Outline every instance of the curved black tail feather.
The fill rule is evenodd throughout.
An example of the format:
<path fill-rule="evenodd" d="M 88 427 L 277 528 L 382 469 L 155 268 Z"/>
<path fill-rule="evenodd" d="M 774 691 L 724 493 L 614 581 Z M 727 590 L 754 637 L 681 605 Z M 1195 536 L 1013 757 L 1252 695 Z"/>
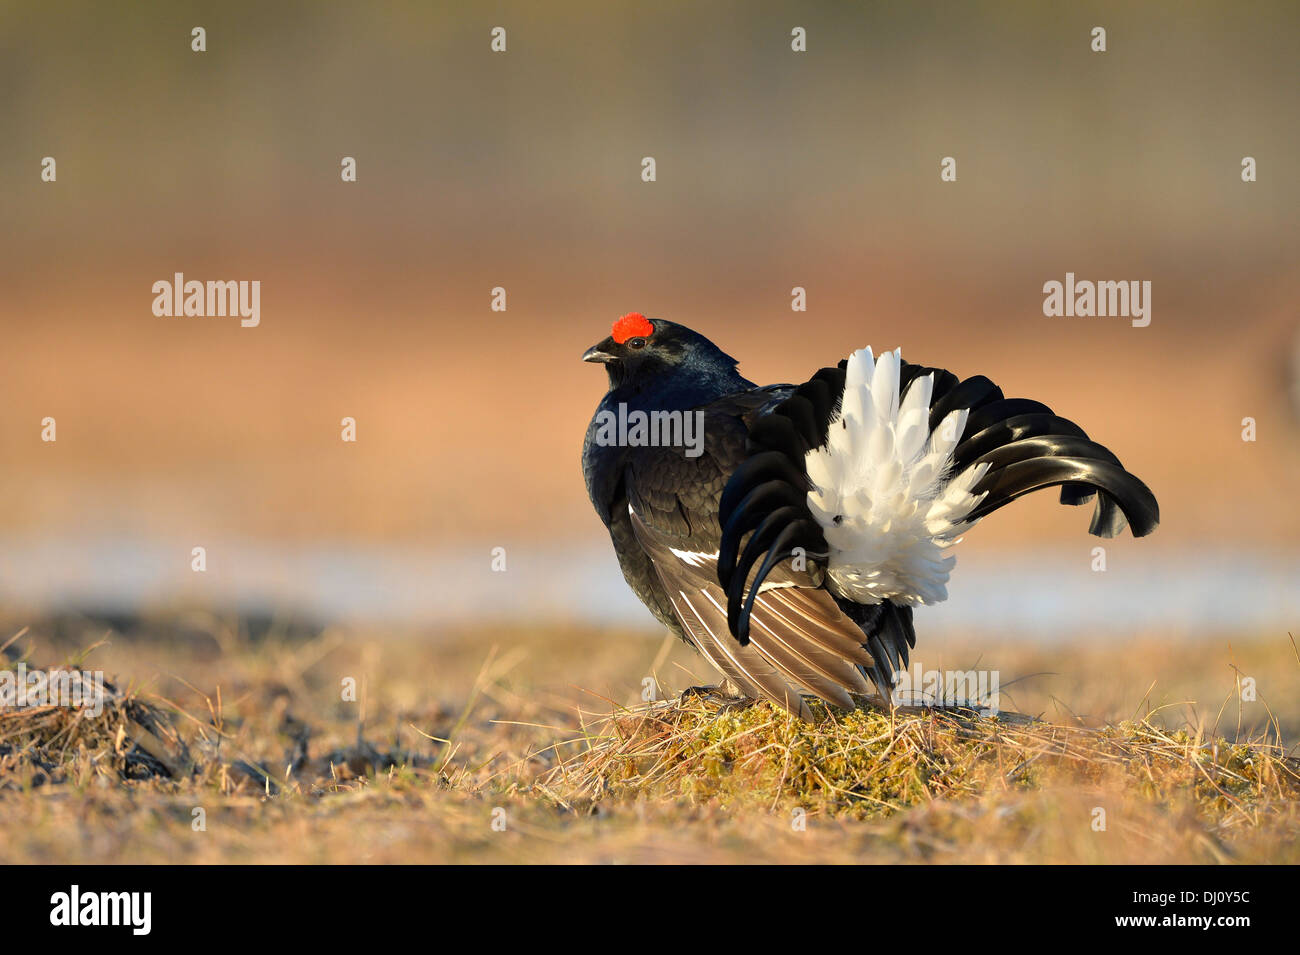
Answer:
<path fill-rule="evenodd" d="M 961 380 L 949 371 L 903 362 L 900 371 L 900 396 L 919 378 L 932 374 L 929 426 L 933 432 L 950 412 L 966 408 L 969 413 L 950 473 L 955 475 L 974 466 L 988 466 L 974 491 L 986 495 L 970 516 L 972 522 L 1035 490 L 1059 485 L 1061 504 L 1079 505 L 1098 498 L 1088 531 L 1097 537 L 1115 537 L 1127 524 L 1138 537 L 1151 533 L 1159 523 L 1158 503 L 1148 487 L 1127 471 L 1111 451 L 1091 440 L 1082 428 L 1033 399 L 1009 398 L 985 375 Z M 750 425 L 746 459 L 733 473 L 721 496 L 720 519 L 722 535 L 717 574 L 728 598 L 728 620 L 733 636 L 746 643 L 750 611 L 759 589 L 773 568 L 800 550 L 811 560 L 827 560 L 829 549 L 822 531 L 807 505 L 808 480 L 804 459 L 810 449 L 823 446 L 843 396 L 846 361 L 835 368 L 824 368 Z M 893 610 L 860 609 L 860 623 L 876 665 L 877 685 L 887 685 L 898 665 L 907 666 L 907 647 L 912 645 L 911 608 L 888 605 Z M 842 605 L 858 606 L 836 597 Z"/>
<path fill-rule="evenodd" d="M 722 536 L 718 564 L 718 578 L 727 594 L 729 627 L 742 645 L 748 642 L 749 614 L 760 587 L 772 569 L 782 561 L 800 553 L 811 561 L 826 560 L 830 553 L 821 529 L 807 507 L 808 482 L 804 462 L 808 450 L 825 444 L 829 423 L 837 410 L 844 385 L 844 362 L 838 368 L 823 368 L 763 416 L 751 424 L 747 438 L 747 459 L 734 471 L 722 493 L 719 514 Z M 748 588 L 746 584 L 756 563 L 759 568 Z M 742 553 L 740 545 L 746 534 L 751 534 Z"/>
<path fill-rule="evenodd" d="M 913 609 L 909 606 L 902 606 L 887 602 L 871 605 L 861 605 L 837 596 L 836 603 L 861 629 L 865 638 L 864 645 L 873 658 L 873 666 L 863 668 L 881 694 L 887 695 L 897 681 L 897 674 L 910 666 L 910 649 L 915 648 L 916 636 L 913 621 Z"/>

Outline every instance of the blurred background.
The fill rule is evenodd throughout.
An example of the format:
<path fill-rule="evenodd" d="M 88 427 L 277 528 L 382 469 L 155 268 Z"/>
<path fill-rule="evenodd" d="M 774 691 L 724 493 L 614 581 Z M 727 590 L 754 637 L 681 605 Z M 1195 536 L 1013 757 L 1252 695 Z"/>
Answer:
<path fill-rule="evenodd" d="M 1154 538 L 1101 542 L 1085 535 L 1089 515 L 1041 494 L 999 513 L 960 544 L 950 602 L 917 619 L 931 633 L 991 631 L 1036 640 L 1152 632 L 1189 638 L 1244 629 L 1281 638 L 1300 613 L 1300 416 L 1296 31 L 1296 4 L 799 4 L 397 3 L 4 3 L 0 16 L 0 619 L 15 625 L 61 616 L 132 619 L 191 606 L 240 615 L 435 627 L 477 620 L 658 626 L 623 587 L 606 535 L 587 500 L 578 463 L 583 432 L 606 382 L 578 357 L 630 310 L 686 323 L 716 340 L 756 382 L 799 381 L 864 344 L 994 381 L 1078 421 L 1156 491 L 1164 522 Z M 153 316 L 153 282 L 186 278 L 261 281 L 261 323 Z M 1043 317 L 1043 284 L 1069 272 L 1088 280 L 1150 280 L 1153 320 Z M 207 548 L 207 573 L 190 571 L 192 547 Z M 792 287 L 807 288 L 807 313 L 790 310 Z M 342 417 L 357 419 L 357 443 L 340 441 Z M 357 182 L 340 181 L 342 157 L 357 158 Z M 940 182 L 942 157 L 957 159 L 957 182 Z M 489 51 L 494 26 L 507 28 L 507 52 Z M 1107 52 L 1090 51 L 1092 27 L 1106 27 Z M 42 157 L 57 159 L 57 182 L 40 181 Z M 1257 159 L 1258 182 L 1241 181 L 1242 157 Z M 57 419 L 57 443 L 41 442 L 43 417 Z M 207 52 L 190 51 L 192 27 L 205 27 Z M 792 28 L 806 28 L 807 53 L 791 52 Z M 656 158 L 657 182 L 641 181 L 644 156 Z M 508 311 L 490 310 L 495 286 L 506 288 Z M 506 548 L 507 571 L 492 571 L 494 547 Z M 1106 546 L 1106 573 L 1092 570 L 1096 545 Z M 1257 441 L 1242 441 L 1244 417 L 1257 421 Z"/>

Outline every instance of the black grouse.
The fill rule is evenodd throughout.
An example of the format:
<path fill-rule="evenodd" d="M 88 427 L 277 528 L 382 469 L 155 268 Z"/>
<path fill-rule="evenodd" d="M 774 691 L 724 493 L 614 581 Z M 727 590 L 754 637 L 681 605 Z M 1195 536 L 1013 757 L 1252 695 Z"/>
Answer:
<path fill-rule="evenodd" d="M 1007 397 L 991 380 L 905 362 L 897 350 L 876 356 L 866 348 L 800 384 L 759 387 L 736 372 L 737 362 L 700 334 L 676 323 L 632 313 L 615 322 L 612 334 L 582 355 L 607 367 L 609 386 L 585 435 L 582 464 L 590 499 L 609 531 L 626 582 L 657 618 L 700 652 L 724 678 L 724 689 L 733 695 L 768 699 L 808 719 L 803 690 L 839 707 L 853 708 L 853 694 L 889 694 L 915 643 L 913 607 L 943 601 L 954 558 L 944 553 L 973 523 L 1028 492 L 1059 485 L 1062 504 L 1080 505 L 1096 498 L 1089 533 L 1112 538 L 1128 524 L 1136 537 L 1150 534 L 1158 524 L 1158 504 L 1149 489 L 1079 427 L 1036 400 Z"/>

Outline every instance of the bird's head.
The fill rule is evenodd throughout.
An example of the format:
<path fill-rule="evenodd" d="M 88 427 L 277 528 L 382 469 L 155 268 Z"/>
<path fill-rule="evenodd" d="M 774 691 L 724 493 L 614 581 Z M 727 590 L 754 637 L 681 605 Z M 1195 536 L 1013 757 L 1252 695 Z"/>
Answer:
<path fill-rule="evenodd" d="M 735 371 L 736 361 L 703 336 L 682 325 L 660 319 L 649 319 L 640 313 L 628 313 L 613 323 L 612 334 L 587 350 L 582 357 L 582 361 L 603 363 L 607 368 L 611 390 L 624 385 L 641 386 L 664 379 L 722 379 L 743 381 Z"/>

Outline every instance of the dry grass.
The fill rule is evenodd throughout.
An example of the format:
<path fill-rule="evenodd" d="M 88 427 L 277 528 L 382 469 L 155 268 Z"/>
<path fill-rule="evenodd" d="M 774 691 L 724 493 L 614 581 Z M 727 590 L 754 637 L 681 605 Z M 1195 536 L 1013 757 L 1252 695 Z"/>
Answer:
<path fill-rule="evenodd" d="M 1284 742 L 1298 722 L 1297 661 L 1286 637 L 1188 653 L 1156 638 L 1128 646 L 1123 680 L 1116 680 L 1113 650 L 1022 648 L 1003 651 L 1002 672 L 1035 674 L 1049 663 L 1070 677 L 1037 677 L 1014 685 L 1017 706 L 1037 717 L 873 708 L 804 723 L 763 705 L 737 708 L 703 697 L 634 705 L 646 669 L 685 687 L 703 676 L 687 651 L 630 634 L 546 631 L 443 634 L 437 643 L 329 631 L 307 640 L 274 634 L 256 641 L 213 620 L 203 639 L 114 641 L 68 662 L 107 669 L 114 681 L 101 715 L 58 707 L 0 711 L 0 807 L 8 822 L 0 862 L 673 861 L 1300 862 L 1300 766 Z M 1282 708 L 1239 700 L 1234 669 L 1253 674 Z M 28 635 L 14 645 L 33 666 L 47 640 Z M 1186 694 L 1218 687 L 1228 702 L 1196 707 Z M 1057 692 L 1081 682 L 1099 689 L 1061 704 Z M 341 698 L 344 679 L 357 680 L 357 702 Z M 951 646 L 944 653 L 969 660 L 975 653 Z"/>
<path fill-rule="evenodd" d="M 674 701 L 642 707 L 611 718 L 583 752 L 561 764 L 536 786 L 571 810 L 589 810 L 606 801 L 663 800 L 716 805 L 735 811 L 762 811 L 875 821 L 942 804 L 969 805 L 991 800 L 1012 809 L 1034 794 L 1055 791 L 1096 796 L 1097 808 L 1106 809 L 1118 795 L 1174 811 L 1182 824 L 1193 823 L 1210 854 L 1222 862 L 1233 855 L 1227 844 L 1237 832 L 1294 832 L 1300 795 L 1300 762 L 1268 738 L 1233 744 L 1184 730 L 1168 731 L 1150 717 L 1100 729 L 1052 724 L 1013 714 L 984 718 L 969 712 L 864 709 L 844 715 L 819 710 L 815 724 L 797 720 L 764 704 L 724 713 L 704 701 Z"/>

